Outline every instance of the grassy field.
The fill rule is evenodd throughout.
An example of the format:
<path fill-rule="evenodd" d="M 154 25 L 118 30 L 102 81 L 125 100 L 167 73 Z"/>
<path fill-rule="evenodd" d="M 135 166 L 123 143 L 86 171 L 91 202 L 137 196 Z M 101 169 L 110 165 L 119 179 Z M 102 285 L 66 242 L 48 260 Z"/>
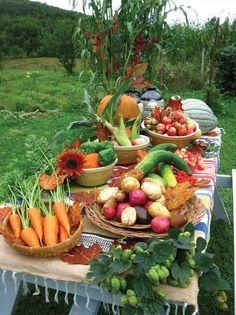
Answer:
<path fill-rule="evenodd" d="M 67 76 L 55 59 L 46 58 L 36 59 L 19 60 L 5 62 L 0 70 L 0 127 L 1 135 L 0 150 L 1 154 L 0 165 L 0 200 L 5 201 L 4 191 L 7 184 L 12 183 L 26 171 L 30 173 L 39 163 L 39 148 L 49 148 L 54 142 L 53 138 L 55 133 L 65 128 L 70 122 L 78 118 L 84 88 L 88 86 L 79 80 L 79 64 L 75 76 Z M 228 225 L 221 221 L 213 220 L 211 230 L 211 238 L 208 249 L 215 254 L 216 261 L 223 275 L 230 281 L 231 287 L 233 286 L 233 236 L 232 225 Z M 219 127 L 223 128 L 225 132 L 222 136 L 223 141 L 221 155 L 221 173 L 230 174 L 232 169 L 236 167 L 236 153 L 234 128 L 236 115 L 235 98 L 224 98 L 222 102 L 225 115 L 219 116 Z M 63 304 L 64 294 L 60 295 L 60 304 L 44 304 L 44 293 L 39 296 L 30 295 L 21 298 L 16 313 L 18 315 L 33 314 L 37 315 L 42 314 L 54 313 L 67 314 L 69 307 Z M 213 295 L 200 292 L 199 298 L 200 310 L 200 315 L 217 315 L 222 314 L 217 306 Z M 232 191 L 224 188 L 221 192 L 226 206 L 232 219 Z M 203 98 L 203 91 L 184 93 L 177 92 L 184 98 Z M 231 291 L 229 295 L 230 311 L 226 314 L 232 314 L 233 296 Z M 62 138 L 56 148 L 63 147 L 67 138 Z M 75 130 L 69 137 L 76 137 L 79 132 Z M 178 91 L 169 91 L 165 94 L 173 94 Z M 35 114 L 24 115 L 37 110 Z"/>

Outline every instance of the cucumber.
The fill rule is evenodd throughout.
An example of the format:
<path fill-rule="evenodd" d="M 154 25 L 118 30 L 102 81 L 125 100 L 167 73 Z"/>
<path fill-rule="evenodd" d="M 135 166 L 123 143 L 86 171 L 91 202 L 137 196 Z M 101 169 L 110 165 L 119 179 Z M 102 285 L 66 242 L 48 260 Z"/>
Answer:
<path fill-rule="evenodd" d="M 167 185 L 167 184 L 166 180 L 162 177 L 155 173 L 148 173 L 146 177 L 144 178 L 150 178 L 155 180 L 165 185 Z"/>
<path fill-rule="evenodd" d="M 161 143 L 163 144 L 159 144 L 154 146 L 150 149 L 149 148 L 148 153 L 151 152 L 158 150 L 174 151 L 172 152 L 176 151 L 177 147 L 177 145 L 176 144 L 168 143 Z"/>
<path fill-rule="evenodd" d="M 159 170 L 162 177 L 163 177 L 167 184 L 167 186 L 174 187 L 177 185 L 177 181 L 170 165 L 162 162 L 158 164 L 158 170 Z"/>
<path fill-rule="evenodd" d="M 147 154 L 143 159 L 143 160 L 136 165 L 135 169 L 139 169 L 144 173 L 142 174 L 146 175 L 151 171 L 154 166 L 161 162 L 175 166 L 177 169 L 185 171 L 188 175 L 192 175 L 190 170 L 183 159 L 179 157 L 179 156 L 168 151 L 162 150 L 157 150 Z"/>

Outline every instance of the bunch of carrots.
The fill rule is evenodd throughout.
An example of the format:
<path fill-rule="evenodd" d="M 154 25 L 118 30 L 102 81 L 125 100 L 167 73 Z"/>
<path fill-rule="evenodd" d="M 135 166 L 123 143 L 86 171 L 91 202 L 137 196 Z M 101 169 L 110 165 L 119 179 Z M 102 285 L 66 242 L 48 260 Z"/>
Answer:
<path fill-rule="evenodd" d="M 35 248 L 43 246 L 53 246 L 60 242 L 64 241 L 70 237 L 70 224 L 68 214 L 68 208 L 65 203 L 66 194 L 63 185 L 57 185 L 56 189 L 52 191 L 48 199 L 48 205 L 47 207 L 41 197 L 42 191 L 38 184 L 37 179 L 34 184 L 23 182 L 20 188 L 18 188 L 17 193 L 10 188 L 11 195 L 9 198 L 11 204 L 12 212 L 9 218 L 9 223 L 16 238 L 21 238 L 25 243 L 27 245 Z M 16 194 L 22 199 L 22 205 L 18 205 Z"/>

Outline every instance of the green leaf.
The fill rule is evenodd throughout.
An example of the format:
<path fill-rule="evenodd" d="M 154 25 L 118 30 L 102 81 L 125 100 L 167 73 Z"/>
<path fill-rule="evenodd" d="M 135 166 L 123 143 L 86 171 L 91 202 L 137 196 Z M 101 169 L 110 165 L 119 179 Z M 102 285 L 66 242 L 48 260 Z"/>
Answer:
<path fill-rule="evenodd" d="M 122 83 L 122 84 L 117 91 L 112 97 L 109 101 L 107 105 L 102 113 L 102 117 L 104 120 L 107 115 L 109 118 L 109 124 L 110 122 L 113 126 L 114 124 L 114 122 L 113 117 L 116 111 L 118 103 L 119 103 L 120 97 L 124 94 L 126 90 L 128 90 L 133 80 L 133 78 L 132 78 Z"/>
<path fill-rule="evenodd" d="M 187 224 L 184 228 L 184 232 L 189 231 L 187 232 L 191 232 L 190 233 L 193 237 L 194 233 L 194 226 L 191 222 Z"/>
<path fill-rule="evenodd" d="M 214 269 L 202 274 L 202 275 L 199 280 L 199 288 L 207 291 L 216 290 L 230 290 L 230 288 L 229 284 L 226 280 L 222 279 L 221 275 L 218 269 L 215 267 Z"/>
<path fill-rule="evenodd" d="M 106 272 L 105 270 L 106 277 L 111 277 L 116 274 L 120 274 L 126 271 L 131 268 L 131 263 L 129 261 L 125 260 L 115 260 L 108 266 L 107 264 L 106 268 Z"/>
<path fill-rule="evenodd" d="M 111 258 L 109 256 L 105 255 L 99 255 L 98 259 L 95 259 L 90 262 L 90 269 L 87 275 L 88 280 L 89 279 L 94 279 L 92 280 L 96 283 L 99 283 L 106 279 L 107 277 L 107 267 L 110 263 L 111 262 Z"/>
<path fill-rule="evenodd" d="M 171 255 L 173 251 L 173 245 L 172 243 L 168 243 L 165 241 L 164 241 L 157 244 L 153 247 L 153 258 L 156 264 L 157 263 L 161 263 L 167 260 Z"/>
<path fill-rule="evenodd" d="M 134 288 L 138 297 L 142 297 L 149 298 L 153 297 L 154 293 L 152 287 L 152 283 L 150 279 L 145 275 L 147 274 L 141 274 L 134 278 L 133 283 Z"/>
<path fill-rule="evenodd" d="M 178 264 L 175 260 L 171 268 L 171 274 L 173 278 L 180 281 L 184 283 L 191 277 L 191 269 L 187 263 Z"/>
<path fill-rule="evenodd" d="M 192 238 L 187 236 L 181 235 L 181 234 L 179 235 L 177 240 L 174 240 L 174 243 L 175 247 L 182 249 L 191 249 L 193 245 L 192 244 Z"/>
<path fill-rule="evenodd" d="M 206 248 L 207 244 L 206 240 L 204 238 L 200 237 L 198 237 L 196 243 L 196 252 L 200 253 L 201 252 Z"/>
<path fill-rule="evenodd" d="M 213 263 L 213 259 L 214 255 L 209 253 L 199 253 L 197 254 L 196 254 L 194 259 L 196 263 L 196 269 L 199 271 L 206 272 L 212 269 L 214 265 Z"/>
<path fill-rule="evenodd" d="M 138 264 L 134 267 L 136 272 L 138 273 L 141 272 L 146 272 L 154 265 L 155 261 L 151 254 L 146 252 L 142 252 L 135 255 L 137 256 L 134 258 L 134 263 Z"/>
<path fill-rule="evenodd" d="M 146 250 L 148 246 L 146 242 L 138 242 L 135 244 L 135 248 L 137 246 L 143 248 L 141 249 Z"/>
<path fill-rule="evenodd" d="M 170 228 L 172 229 L 169 229 L 168 233 L 170 238 L 174 239 L 178 239 L 178 237 L 181 232 L 181 230 L 174 228 Z"/>

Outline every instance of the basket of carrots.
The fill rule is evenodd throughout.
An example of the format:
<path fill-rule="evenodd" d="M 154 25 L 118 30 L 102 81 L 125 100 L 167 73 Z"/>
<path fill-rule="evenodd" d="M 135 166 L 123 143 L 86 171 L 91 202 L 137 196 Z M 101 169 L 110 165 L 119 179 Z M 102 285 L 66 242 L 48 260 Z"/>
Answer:
<path fill-rule="evenodd" d="M 66 202 L 66 194 L 63 186 L 59 185 L 51 192 L 46 201 L 42 198 L 42 190 L 36 181 L 33 185 L 26 184 L 17 189 L 18 195 L 16 197 L 16 192 L 11 189 L 11 195 L 9 199 L 11 204 L 11 213 L 6 217 L 4 223 L 5 233 L 5 240 L 15 249 L 23 255 L 38 257 L 51 257 L 60 255 L 67 252 L 77 244 L 81 236 L 83 228 L 83 221 L 79 212 L 76 224 L 71 223 L 70 210 Z M 19 206 L 18 197 L 22 198 Z M 8 236 L 12 234 L 12 238 Z"/>

